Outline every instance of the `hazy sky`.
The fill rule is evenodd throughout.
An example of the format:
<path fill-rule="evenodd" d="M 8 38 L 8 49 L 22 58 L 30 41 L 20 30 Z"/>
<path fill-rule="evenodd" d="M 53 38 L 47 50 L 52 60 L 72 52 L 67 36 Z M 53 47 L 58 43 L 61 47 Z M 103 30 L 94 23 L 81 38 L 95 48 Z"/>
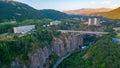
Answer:
<path fill-rule="evenodd" d="M 16 0 L 14 1 L 19 1 L 27 4 L 37 9 L 54 9 L 62 11 L 65 10 L 71 10 L 85 8 L 115 8 L 119 6 L 120 6 L 120 0 Z"/>

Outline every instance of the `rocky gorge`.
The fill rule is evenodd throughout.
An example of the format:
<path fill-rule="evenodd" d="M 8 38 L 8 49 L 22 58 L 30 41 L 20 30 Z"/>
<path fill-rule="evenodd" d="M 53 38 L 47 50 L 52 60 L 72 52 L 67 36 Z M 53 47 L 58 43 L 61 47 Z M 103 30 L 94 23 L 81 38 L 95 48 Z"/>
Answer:
<path fill-rule="evenodd" d="M 49 60 L 49 56 L 52 54 L 56 55 L 60 58 L 59 59 L 63 57 L 67 54 L 75 50 L 80 48 L 80 45 L 81 47 L 83 43 L 83 39 L 82 36 L 67 35 L 63 34 L 59 37 L 54 37 L 54 38 L 52 42 L 52 46 L 46 46 L 43 48 L 41 48 L 39 47 L 34 50 L 34 52 L 30 52 L 28 55 L 29 59 L 27 63 L 24 62 L 14 61 L 11 63 L 11 68 L 48 68 L 50 67 L 50 63 L 48 63 L 52 60 Z"/>

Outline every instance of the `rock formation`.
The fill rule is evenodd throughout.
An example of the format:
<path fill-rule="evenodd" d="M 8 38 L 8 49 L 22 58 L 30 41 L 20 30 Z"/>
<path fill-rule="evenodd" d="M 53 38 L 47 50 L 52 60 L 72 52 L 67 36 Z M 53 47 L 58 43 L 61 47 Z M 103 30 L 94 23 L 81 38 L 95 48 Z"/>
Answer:
<path fill-rule="evenodd" d="M 30 61 L 29 65 L 22 65 L 22 68 L 28 68 L 26 67 L 31 68 L 48 68 L 46 67 L 49 60 L 49 57 L 51 53 L 54 53 L 61 58 L 62 57 L 71 52 L 71 51 L 75 51 L 73 50 L 77 49 L 82 45 L 83 41 L 81 36 L 61 36 L 58 38 L 54 38 L 53 42 L 51 47 L 47 47 L 41 48 L 38 47 L 37 49 L 30 53 L 29 53 L 28 57 L 29 55 L 29 61 Z M 20 59 L 19 61 L 15 61 L 11 63 L 11 68 L 20 68 L 20 61 L 19 63 Z M 22 62 L 23 64 L 25 63 L 23 62 Z"/>

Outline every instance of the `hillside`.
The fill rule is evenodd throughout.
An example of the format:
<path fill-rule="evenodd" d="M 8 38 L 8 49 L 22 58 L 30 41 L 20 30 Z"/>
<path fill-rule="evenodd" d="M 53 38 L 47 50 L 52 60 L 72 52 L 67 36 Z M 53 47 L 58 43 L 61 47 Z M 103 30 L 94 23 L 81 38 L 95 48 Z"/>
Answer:
<path fill-rule="evenodd" d="M 57 10 L 37 10 L 23 3 L 18 2 L 14 1 L 0 1 L 0 15 L 1 13 L 0 17 L 0 21 L 9 20 L 14 20 L 14 19 L 18 21 L 29 19 L 41 19 L 45 18 L 56 19 L 61 19 L 68 18 L 68 15 L 64 13 L 56 11 Z M 52 16 L 50 15 L 51 13 L 52 15 Z M 56 16 L 53 16 L 54 14 Z"/>
<path fill-rule="evenodd" d="M 120 19 L 120 7 L 118 8 L 113 10 L 109 12 L 99 14 L 107 18 L 114 19 Z"/>
<path fill-rule="evenodd" d="M 57 20 L 70 18 L 71 17 L 66 14 L 62 12 L 50 9 L 43 9 L 45 10 L 40 10 L 40 12 L 48 18 L 55 20 L 57 19 Z"/>
<path fill-rule="evenodd" d="M 112 42 L 110 37 L 105 36 L 105 37 L 98 41 L 94 46 L 90 48 L 86 54 L 87 56 L 88 54 L 88 58 L 86 59 L 91 59 L 92 68 L 100 67 L 101 68 L 117 68 L 117 66 L 120 67 L 120 58 L 119 60 L 120 54 L 119 52 L 120 50 L 119 51 L 120 46 L 119 45 Z"/>
<path fill-rule="evenodd" d="M 112 42 L 111 39 L 113 37 L 109 36 L 103 36 L 98 42 L 89 48 L 86 52 L 82 51 L 76 53 L 72 55 L 72 56 L 65 60 L 63 62 L 58 68 L 119 68 L 120 66 L 120 57 L 119 59 L 120 55 L 120 51 L 119 53 L 120 49 L 120 46 L 117 44 Z"/>
<path fill-rule="evenodd" d="M 9 20 L 14 19 L 19 20 L 30 19 L 34 19 L 32 18 L 36 19 L 40 19 L 44 17 L 44 15 L 33 8 L 25 4 L 19 2 L 11 1 L 7 2 L 3 1 L 0 1 L 0 12 L 1 16 L 0 14 L 0 20 L 7 20 L 5 19 Z"/>
<path fill-rule="evenodd" d="M 73 14 L 86 15 L 90 15 L 102 12 L 107 12 L 111 10 L 112 9 L 106 8 L 82 8 L 84 9 L 76 10 L 65 11 L 66 13 Z"/>

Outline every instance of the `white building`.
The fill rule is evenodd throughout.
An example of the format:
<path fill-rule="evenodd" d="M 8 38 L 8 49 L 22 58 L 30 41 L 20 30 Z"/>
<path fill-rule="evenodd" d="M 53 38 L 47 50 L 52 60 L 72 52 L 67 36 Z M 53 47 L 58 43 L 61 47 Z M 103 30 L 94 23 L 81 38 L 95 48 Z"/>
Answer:
<path fill-rule="evenodd" d="M 112 29 L 116 30 L 114 31 L 120 31 L 120 27 L 117 27 Z"/>
<path fill-rule="evenodd" d="M 12 28 L 14 29 L 14 33 L 20 33 L 25 34 L 31 31 L 35 30 L 35 25 L 27 25 L 25 26 L 21 26 Z"/>
<path fill-rule="evenodd" d="M 57 25 L 61 23 L 61 21 L 54 21 L 50 22 L 50 25 Z"/>
<path fill-rule="evenodd" d="M 88 21 L 88 25 L 96 25 L 96 26 L 100 25 L 100 19 L 98 18 L 89 18 Z"/>

